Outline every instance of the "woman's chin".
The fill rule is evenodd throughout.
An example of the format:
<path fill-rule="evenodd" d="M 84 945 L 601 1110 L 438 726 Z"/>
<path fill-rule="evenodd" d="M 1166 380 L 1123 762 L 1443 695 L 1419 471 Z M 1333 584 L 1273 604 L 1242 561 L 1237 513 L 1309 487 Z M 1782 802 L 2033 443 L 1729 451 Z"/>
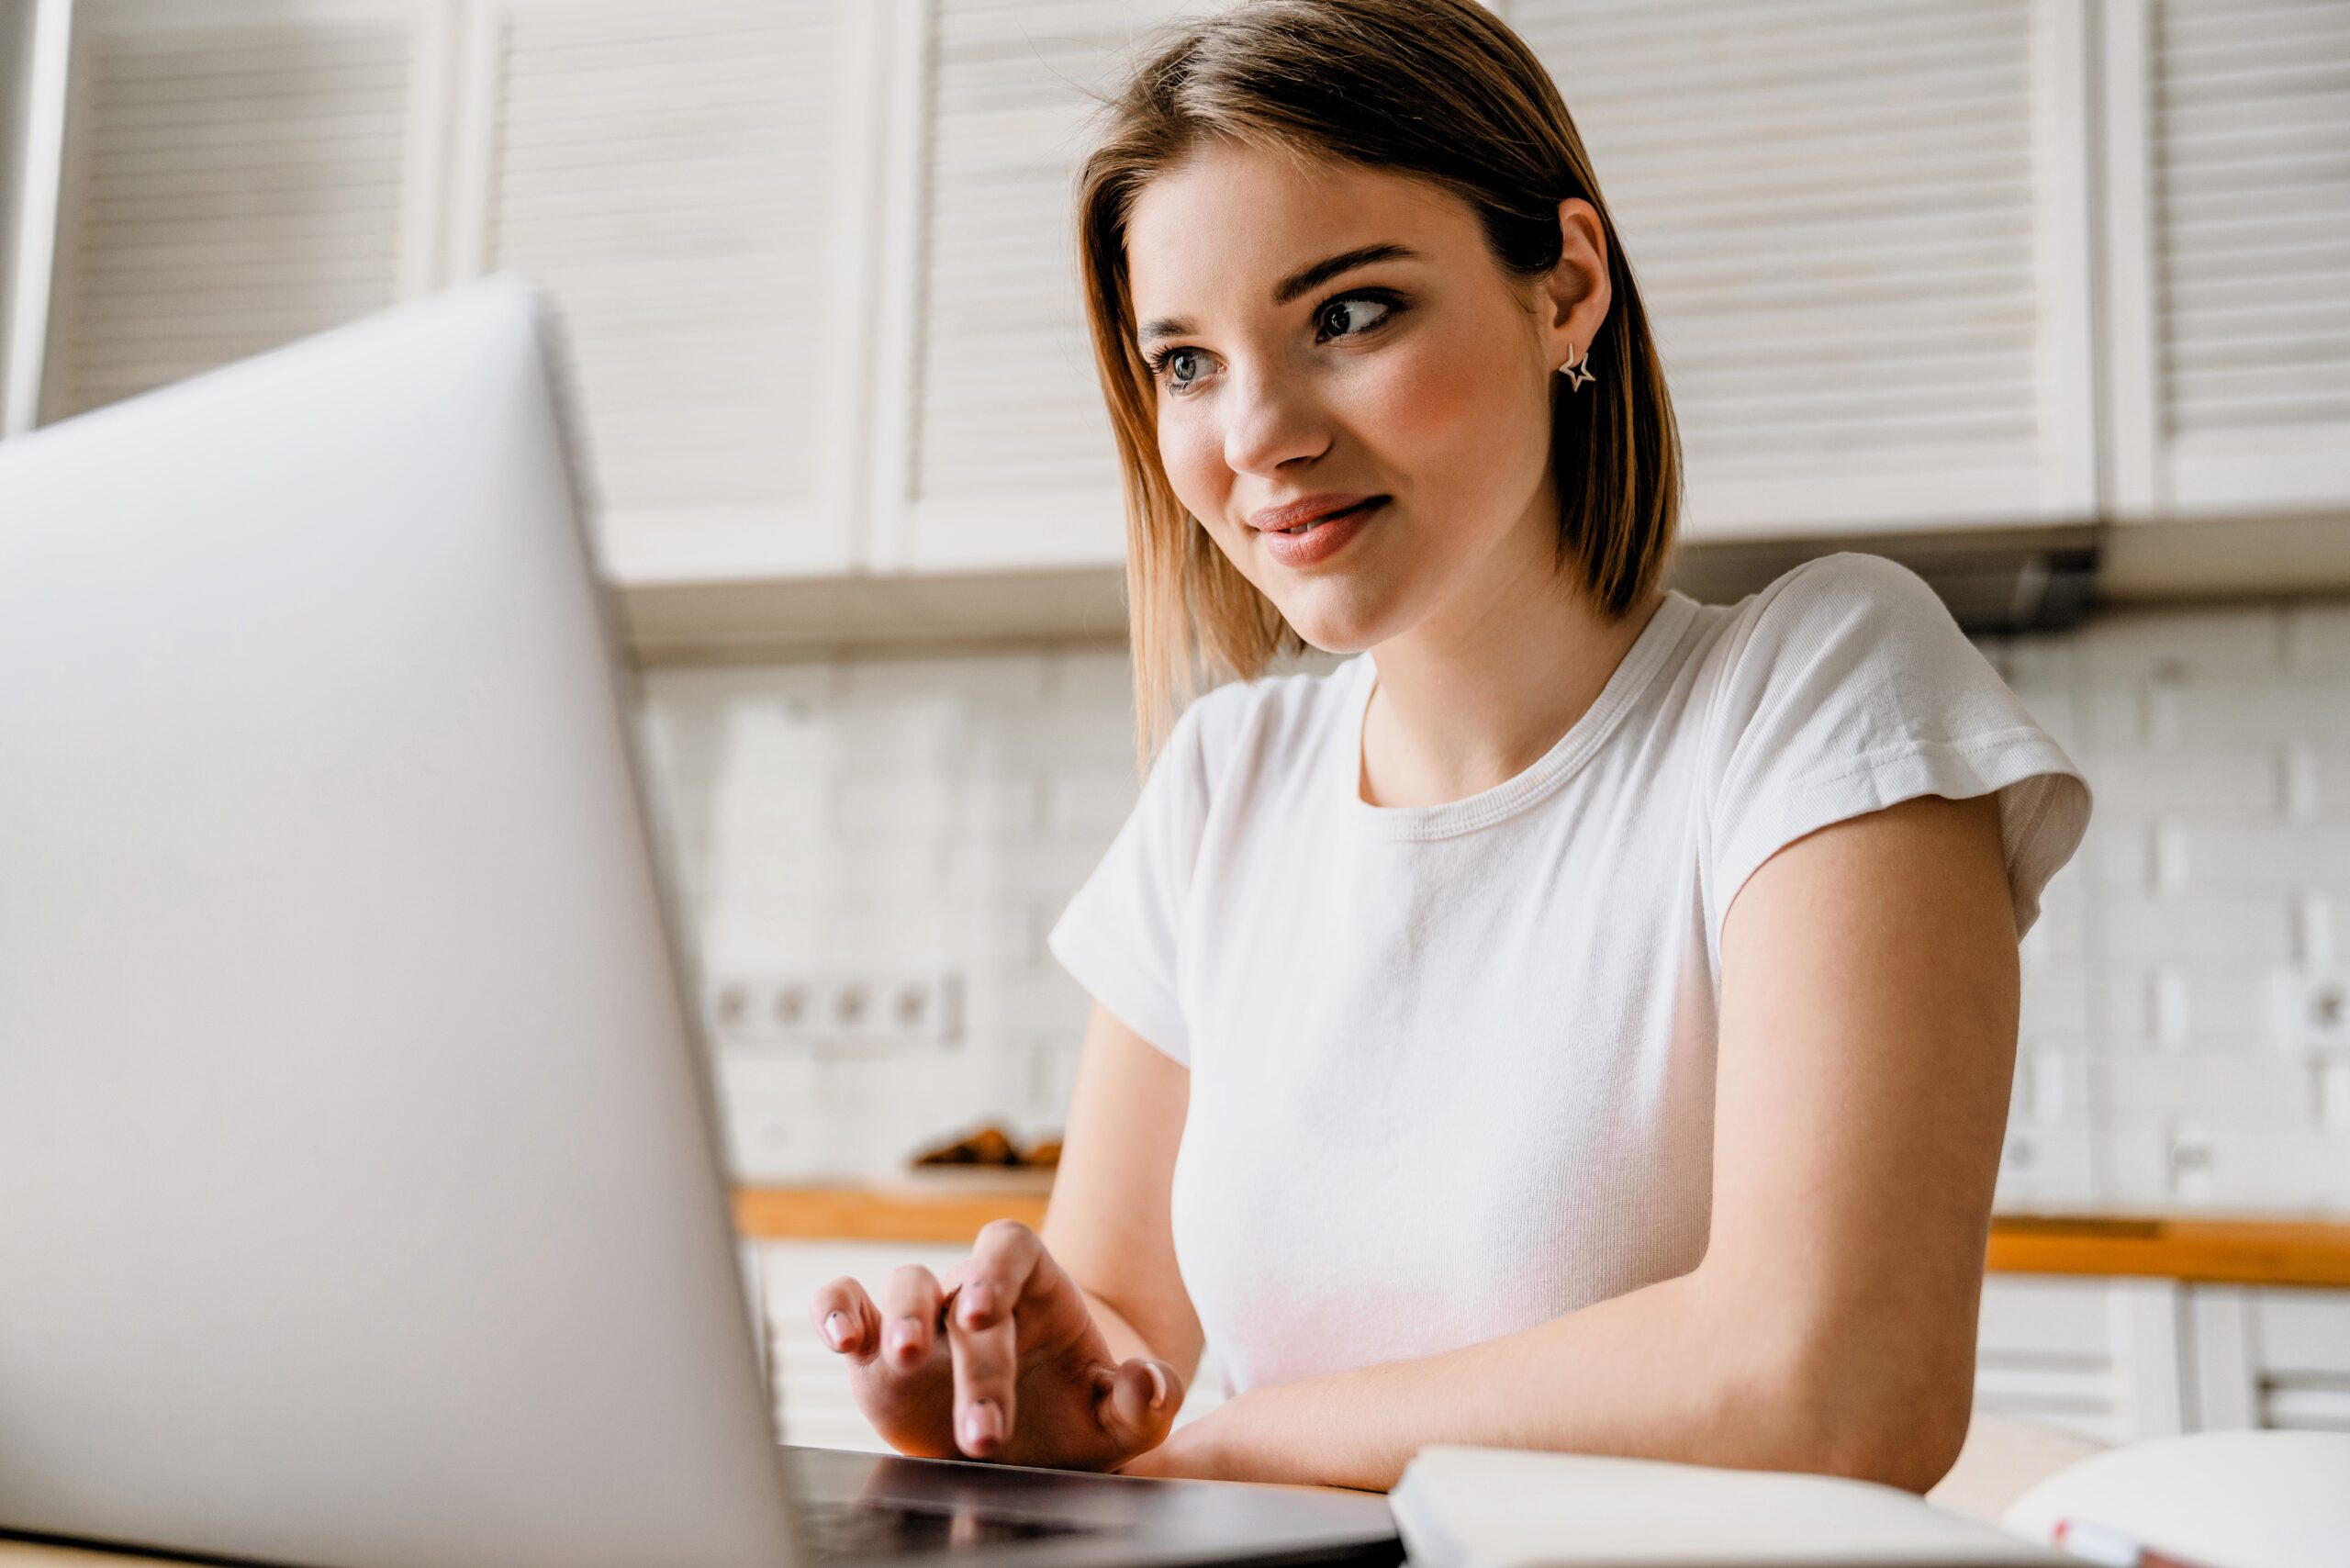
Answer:
<path fill-rule="evenodd" d="M 1281 605 L 1286 622 L 1314 649 L 1335 655 L 1349 655 L 1368 650 L 1385 638 L 1384 617 L 1368 611 L 1370 607 L 1320 604 Z"/>

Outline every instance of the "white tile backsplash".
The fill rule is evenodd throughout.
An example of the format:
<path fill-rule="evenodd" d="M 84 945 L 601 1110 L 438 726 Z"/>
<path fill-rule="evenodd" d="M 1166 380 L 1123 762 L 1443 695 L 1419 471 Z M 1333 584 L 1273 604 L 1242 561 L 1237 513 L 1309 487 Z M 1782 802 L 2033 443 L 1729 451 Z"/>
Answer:
<path fill-rule="evenodd" d="M 1984 639 L 1984 650 L 2090 778 L 2097 802 L 2087 844 L 2046 891 L 2041 921 L 2026 942 L 2017 1092 L 1999 1188 L 2005 1207 L 2350 1208 L 2350 1043 L 2317 1045 L 2296 1011 L 2308 986 L 2350 956 L 2350 601 L 2109 613 L 2069 633 Z M 1046 952 L 1045 934 L 1124 820 L 1136 796 L 1127 661 L 1117 649 L 1032 648 L 963 656 L 880 657 L 647 673 L 643 722 L 665 827 L 710 966 L 765 974 L 955 972 L 965 985 L 963 1039 L 949 1047 L 737 1047 L 720 1053 L 734 1160 L 751 1179 L 854 1178 L 889 1173 L 917 1146 L 992 1118 L 1030 1137 L 1059 1128 L 1089 1002 Z"/>

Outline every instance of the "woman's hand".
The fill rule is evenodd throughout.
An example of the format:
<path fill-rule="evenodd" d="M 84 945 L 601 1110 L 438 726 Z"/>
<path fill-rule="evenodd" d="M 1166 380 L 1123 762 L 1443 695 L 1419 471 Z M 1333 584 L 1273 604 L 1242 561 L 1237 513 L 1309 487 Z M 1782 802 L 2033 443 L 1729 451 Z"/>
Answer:
<path fill-rule="evenodd" d="M 1081 1292 L 1025 1224 L 999 1219 L 981 1229 L 972 1255 L 939 1279 L 920 1265 L 902 1266 L 891 1274 L 878 1308 L 853 1277 L 836 1278 L 815 1293 L 810 1316 L 827 1344 L 848 1359 L 851 1389 L 860 1409 L 886 1441 L 905 1454 L 1091 1470 L 1111 1470 L 1163 1441 L 1182 1402 L 1182 1383 L 1166 1361 L 1138 1358 L 1116 1363 Z"/>

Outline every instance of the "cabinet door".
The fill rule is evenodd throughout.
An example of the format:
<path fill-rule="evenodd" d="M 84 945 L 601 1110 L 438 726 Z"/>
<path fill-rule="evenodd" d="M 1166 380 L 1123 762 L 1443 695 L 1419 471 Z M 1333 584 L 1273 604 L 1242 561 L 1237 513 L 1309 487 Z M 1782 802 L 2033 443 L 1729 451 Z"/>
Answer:
<path fill-rule="evenodd" d="M 591 503 L 609 574 L 631 585 L 845 572 L 856 554 L 855 479 L 863 419 L 875 84 L 882 7 L 851 0 L 480 0 L 470 8 L 462 54 L 450 272 L 518 272 L 546 290 L 561 319 Z"/>
<path fill-rule="evenodd" d="M 2196 1287 L 2192 1293 L 2193 1350 L 2199 1429 L 2257 1428 L 2350 1431 L 2350 1291 L 2295 1288 Z"/>
<path fill-rule="evenodd" d="M 85 0 L 74 8 L 40 417 L 52 421 L 252 354 L 388 306 L 428 286 L 433 262 L 448 10 L 434 0 L 222 0 L 198 6 L 157 0 Z"/>
<path fill-rule="evenodd" d="M 1688 537 L 1698 540 L 1887 529 L 2087 521 L 2096 510 L 2088 279 L 2087 8 L 2075 0 L 1919 0 L 1891 6 L 1785 0 L 1513 0 L 1499 7 L 1551 70 L 1581 133 L 1651 314 L 1684 440 Z"/>
<path fill-rule="evenodd" d="M 2350 500 L 2350 6 L 2322 4 L 2246 6 L 2234 0 L 2111 0 L 2103 11 L 2106 117 L 2114 511 L 2121 517 L 2180 517 L 2340 507 Z"/>
<path fill-rule="evenodd" d="M 2121 1443 L 2185 1430 L 2182 1350 L 2183 1291 L 2170 1281 L 2082 1279 L 1994 1274 L 1985 1281 L 1977 1351 L 1976 1406 L 2035 1421 L 2105 1443 Z"/>
<path fill-rule="evenodd" d="M 1113 84 L 1153 24 L 1210 7 L 1165 0 L 901 0 L 902 54 L 895 68 L 896 196 L 885 252 L 895 259 L 880 316 L 880 449 L 876 456 L 877 566 L 918 570 L 1114 564 L 1125 559 L 1123 508 L 1113 441 L 1094 372 L 1078 289 L 1070 194 L 1096 87 Z"/>

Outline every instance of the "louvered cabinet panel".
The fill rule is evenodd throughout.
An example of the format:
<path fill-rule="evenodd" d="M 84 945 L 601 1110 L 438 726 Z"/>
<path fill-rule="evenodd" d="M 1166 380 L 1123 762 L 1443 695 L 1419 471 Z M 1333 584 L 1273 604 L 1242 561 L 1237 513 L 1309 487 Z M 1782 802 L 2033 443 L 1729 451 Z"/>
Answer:
<path fill-rule="evenodd" d="M 2065 0 L 1515 0 L 1500 8 L 1559 81 L 1648 308 L 1684 440 L 1691 538 L 2087 520 L 2095 509 L 2086 208 L 2088 49 L 2082 6 Z"/>
<path fill-rule="evenodd" d="M 2110 0 L 2105 21 L 2114 323 L 2112 337 L 2117 510 L 2128 517 L 2337 508 L 2350 500 L 2350 7 L 2333 0 Z"/>
<path fill-rule="evenodd" d="M 467 48 L 455 272 L 515 271 L 546 290 L 562 322 L 590 496 L 612 574 L 632 583 L 839 572 L 849 568 L 855 523 L 849 482 L 859 431 L 863 262 L 870 7 L 850 0 L 507 0 L 480 6 Z"/>
<path fill-rule="evenodd" d="M 41 416 L 60 420 L 381 309 L 425 285 L 437 106 L 425 89 L 436 44 L 435 7 L 423 4 L 99 4 L 77 6 Z"/>
<path fill-rule="evenodd" d="M 1088 92 L 1113 87 L 1158 26 L 1216 6 L 1163 0 L 925 0 L 904 7 L 914 43 L 900 64 L 916 84 L 901 185 L 912 209 L 900 227 L 913 249 L 883 316 L 887 361 L 903 380 L 897 397 L 883 398 L 889 423 L 876 483 L 886 524 L 881 564 L 920 569 L 1112 563 L 1124 559 L 1123 510 L 1113 440 L 1094 370 L 1078 288 L 1071 189 L 1095 106 Z M 885 335 L 893 317 L 909 324 L 902 337 Z"/>

